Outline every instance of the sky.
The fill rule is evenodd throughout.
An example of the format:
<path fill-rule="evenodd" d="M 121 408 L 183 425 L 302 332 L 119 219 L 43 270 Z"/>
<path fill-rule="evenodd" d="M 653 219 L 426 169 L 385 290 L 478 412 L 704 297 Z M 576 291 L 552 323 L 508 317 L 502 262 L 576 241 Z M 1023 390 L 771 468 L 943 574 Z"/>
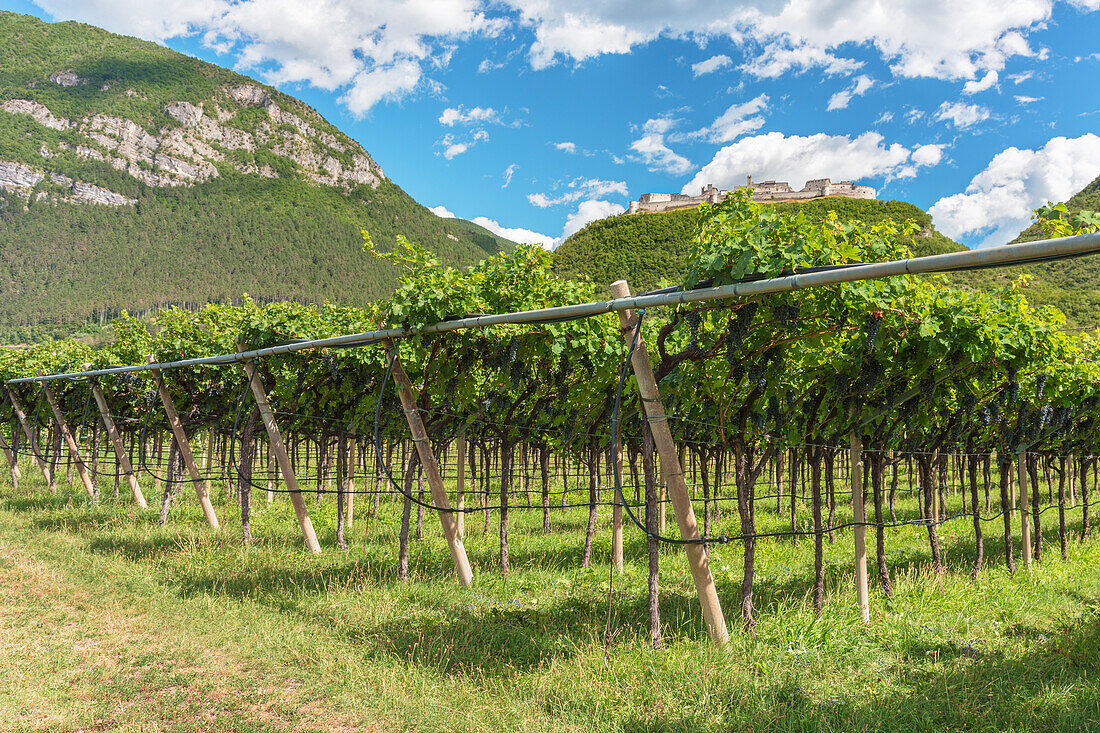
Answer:
<path fill-rule="evenodd" d="M 801 0 L 744 2 L 613 0 L 117 0 L 0 0 L 0 7 L 50 20 L 78 20 L 155 42 L 262 80 L 307 102 L 368 150 L 390 179 L 438 215 L 468 218 L 515 240 L 554 246 L 587 223 L 622 211 L 645 192 L 697 192 L 709 182 L 725 190 L 753 180 L 781 180 L 799 190 L 807 179 L 826 177 L 876 187 L 881 199 L 903 199 L 931 212 L 937 229 L 971 247 L 1005 244 L 1029 223 L 1031 210 L 1049 201 L 1066 200 L 1100 173 L 1100 0 Z"/>

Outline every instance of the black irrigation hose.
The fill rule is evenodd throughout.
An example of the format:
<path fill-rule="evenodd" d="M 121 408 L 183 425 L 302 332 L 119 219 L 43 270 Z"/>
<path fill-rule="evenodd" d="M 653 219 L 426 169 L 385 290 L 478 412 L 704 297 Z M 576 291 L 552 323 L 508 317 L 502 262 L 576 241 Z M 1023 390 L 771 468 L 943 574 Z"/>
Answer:
<path fill-rule="evenodd" d="M 157 481 L 169 484 L 168 479 L 159 475 L 150 469 L 146 461 L 146 451 L 149 422 L 153 410 L 148 408 L 139 433 L 140 448 L 137 452 L 139 460 L 139 471 L 153 478 Z M 189 471 L 185 471 L 187 478 L 177 477 L 173 479 L 173 483 L 189 483 L 193 484 L 213 480 L 223 480 L 227 477 L 225 473 L 212 474 L 214 473 L 200 474 L 197 479 L 191 477 Z M 172 435 L 172 440 L 175 441 L 174 432 L 170 431 Z"/>

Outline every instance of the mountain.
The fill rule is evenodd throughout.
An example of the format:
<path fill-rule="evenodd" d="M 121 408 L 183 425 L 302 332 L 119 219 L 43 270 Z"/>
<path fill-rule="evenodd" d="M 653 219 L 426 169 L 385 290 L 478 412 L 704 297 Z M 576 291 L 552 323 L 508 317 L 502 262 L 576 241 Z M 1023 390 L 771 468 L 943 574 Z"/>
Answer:
<path fill-rule="evenodd" d="M 395 267 L 361 252 L 361 228 L 382 246 L 400 233 L 438 253 L 447 263 L 467 264 L 515 245 L 468 221 L 438 218 L 390 180 L 369 153 L 301 101 L 246 77 L 154 44 L 74 22 L 46 23 L 28 16 L 0 11 L 0 340 L 31 340 L 66 333 L 92 318 L 102 322 L 125 308 L 135 313 L 169 304 L 192 305 L 250 295 L 259 300 L 282 299 L 362 305 L 389 292 L 398 280 Z"/>
<path fill-rule="evenodd" d="M 687 272 L 688 252 L 699 218 L 698 208 L 658 213 L 625 214 L 592 223 L 569 238 L 554 251 L 554 269 L 567 277 L 586 277 L 602 285 L 625 277 L 637 293 L 660 285 L 679 283 Z M 1066 316 L 1068 328 L 1100 327 L 1100 256 L 1023 266 L 954 273 L 946 277 L 957 287 L 986 291 L 1001 289 L 1024 274 L 1027 278 L 1024 293 L 1032 304 L 1057 306 Z M 773 205 L 781 209 L 800 207 L 812 217 L 823 217 L 833 210 L 842 218 L 856 218 L 871 222 L 890 218 L 900 221 L 912 218 L 922 229 L 910 246 L 917 256 L 964 250 L 964 246 L 936 231 L 928 214 L 908 202 L 827 198 Z M 1100 210 L 1100 177 L 1067 202 L 1069 210 Z M 1014 242 L 1031 241 L 1043 236 L 1034 225 L 1025 230 Z"/>

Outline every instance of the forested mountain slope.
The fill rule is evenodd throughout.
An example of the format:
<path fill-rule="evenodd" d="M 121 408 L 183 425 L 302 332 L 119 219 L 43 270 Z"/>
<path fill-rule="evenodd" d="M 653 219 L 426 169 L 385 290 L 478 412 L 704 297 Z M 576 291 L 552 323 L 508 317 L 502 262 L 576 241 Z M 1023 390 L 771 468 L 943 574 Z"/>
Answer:
<path fill-rule="evenodd" d="M 260 299 L 278 298 L 359 305 L 387 293 L 397 283 L 394 267 L 360 252 L 360 229 L 367 229 L 381 246 L 401 233 L 437 252 L 448 263 L 470 263 L 513 244 L 468 221 L 439 219 L 388 179 L 369 153 L 302 102 L 243 76 L 153 44 L 73 22 L 52 24 L 14 13 L 0 12 L 0 341 L 27 340 L 67 332 L 88 319 L 105 319 L 124 309 L 137 312 L 167 304 L 196 304 L 251 295 Z"/>

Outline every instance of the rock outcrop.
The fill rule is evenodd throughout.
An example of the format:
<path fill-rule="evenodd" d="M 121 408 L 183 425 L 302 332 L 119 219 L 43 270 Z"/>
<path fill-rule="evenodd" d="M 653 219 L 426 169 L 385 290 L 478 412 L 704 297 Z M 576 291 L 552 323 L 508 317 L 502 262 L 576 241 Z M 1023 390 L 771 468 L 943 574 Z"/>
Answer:
<path fill-rule="evenodd" d="M 73 179 L 60 173 L 49 171 L 41 172 L 29 166 L 15 162 L 0 161 L 0 187 L 28 198 L 35 187 L 48 177 L 52 183 L 67 189 L 68 193 L 59 197 L 60 200 L 76 203 L 87 203 L 118 206 L 136 203 L 136 200 L 102 187 Z M 50 195 L 44 191 L 39 191 L 35 196 L 35 200 L 40 200 Z"/>
<path fill-rule="evenodd" d="M 59 131 L 75 130 L 86 139 L 86 144 L 74 145 L 65 141 L 42 145 L 39 152 L 46 159 L 70 151 L 77 157 L 104 161 L 149 186 L 188 186 L 218 177 L 220 164 L 232 166 L 244 174 L 279 177 L 270 164 L 246 161 L 232 151 L 252 153 L 263 150 L 294 162 L 300 176 L 316 184 L 349 189 L 358 185 L 378 186 L 385 177 L 379 166 L 360 146 L 340 138 L 314 122 L 281 107 L 269 91 L 256 84 L 248 83 L 227 87 L 210 103 L 172 102 L 164 107 L 164 114 L 175 123 L 153 132 L 128 119 L 99 113 L 77 122 L 55 116 L 43 103 L 26 99 L 8 99 L 0 107 L 4 112 L 28 116 L 45 127 Z M 234 122 L 241 108 L 263 108 L 268 117 L 248 129 Z M 72 70 L 54 73 L 50 80 L 67 87 L 85 83 Z"/>

